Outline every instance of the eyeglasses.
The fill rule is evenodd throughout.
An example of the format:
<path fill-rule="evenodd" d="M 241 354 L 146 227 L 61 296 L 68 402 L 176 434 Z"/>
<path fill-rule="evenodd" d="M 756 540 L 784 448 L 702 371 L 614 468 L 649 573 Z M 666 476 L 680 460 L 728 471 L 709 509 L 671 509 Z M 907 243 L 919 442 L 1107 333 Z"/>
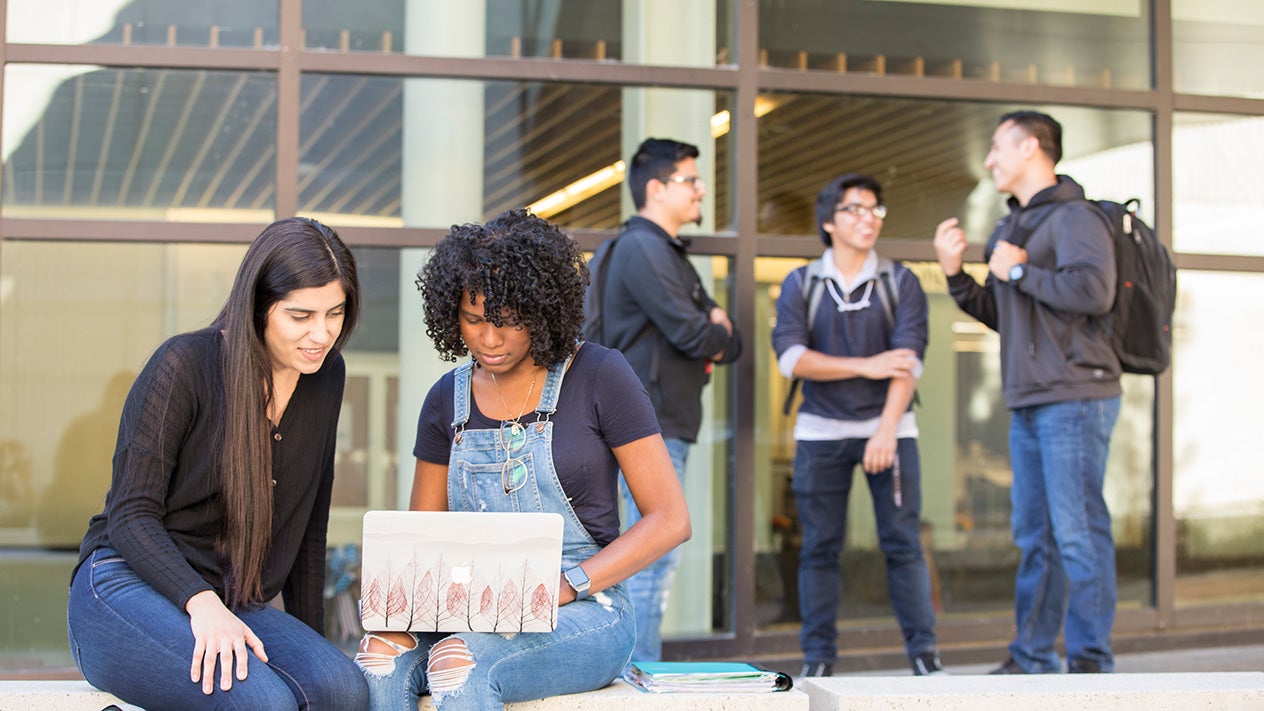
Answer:
<path fill-rule="evenodd" d="M 510 456 L 515 452 L 522 449 L 525 444 L 527 437 L 526 429 L 522 424 L 514 420 L 502 422 L 499 432 L 500 443 L 506 454 L 506 460 L 502 467 L 502 484 L 505 494 L 510 494 L 522 488 L 526 481 L 528 473 L 527 465 L 523 459 Z"/>
<path fill-rule="evenodd" d="M 666 182 L 684 184 L 689 184 L 697 193 L 706 189 L 706 182 L 699 176 L 674 175 L 668 178 Z"/>
<path fill-rule="evenodd" d="M 835 212 L 848 212 L 858 219 L 868 215 L 880 220 L 885 218 L 887 214 L 887 207 L 881 204 L 872 206 L 868 206 L 855 203 L 850 203 L 836 207 Z"/>

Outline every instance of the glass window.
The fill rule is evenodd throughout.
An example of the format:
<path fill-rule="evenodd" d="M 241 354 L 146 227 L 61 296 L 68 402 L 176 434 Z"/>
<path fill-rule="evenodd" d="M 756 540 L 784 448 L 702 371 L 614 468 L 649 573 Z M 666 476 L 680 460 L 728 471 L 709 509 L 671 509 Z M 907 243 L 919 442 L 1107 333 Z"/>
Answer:
<path fill-rule="evenodd" d="M 4 179 L 3 205 L 6 216 L 167 221 L 251 222 L 266 223 L 273 219 L 275 195 L 276 111 L 276 80 L 268 73 L 167 69 L 119 69 L 85 66 L 41 65 L 10 65 L 5 72 L 3 141 Z"/>
<path fill-rule="evenodd" d="M 759 230 L 763 233 L 816 235 L 814 208 L 817 193 L 827 181 L 847 171 L 860 171 L 880 179 L 889 212 L 884 224 L 883 239 L 930 240 L 939 221 L 954 215 L 960 218 L 971 242 L 984 242 L 1006 208 L 983 164 L 997 120 L 1008 111 L 1029 107 L 1047 112 L 1063 125 L 1063 159 L 1058 165 L 1059 172 L 1073 175 L 1091 197 L 1122 199 L 1141 197 L 1144 211 L 1152 209 L 1152 124 L 1150 115 L 1139 111 L 1113 111 L 1062 106 L 1020 106 L 868 97 L 770 93 L 759 96 Z"/>
<path fill-rule="evenodd" d="M 915 410 L 918 424 L 922 487 L 922 540 L 932 576 L 932 598 L 938 613 L 947 616 L 1009 611 L 1019 557 L 1011 535 L 1009 493 L 1012 477 L 1008 457 L 1009 414 L 1001 394 L 998 335 L 962 313 L 947 293 L 945 281 L 937 263 L 908 262 L 929 298 L 929 342 Z M 764 627 L 792 629 L 798 623 L 797 572 L 800 533 L 790 481 L 795 453 L 794 415 L 784 416 L 782 408 L 790 383 L 780 375 L 771 348 L 756 349 L 756 393 L 757 567 L 770 572 L 757 587 L 758 622 Z M 1120 606 L 1138 607 L 1150 604 L 1152 575 L 1151 526 L 1153 387 L 1150 379 L 1126 377 L 1120 421 L 1113 433 L 1105 494 L 1112 513 L 1117 552 Z M 841 620 L 887 620 L 894 626 L 869 492 L 856 472 L 849 502 L 847 543 L 843 555 Z M 755 344 L 769 344 L 782 280 L 804 260 L 761 258 L 755 267 L 758 285 Z M 966 265 L 979 280 L 986 274 L 983 264 Z"/>
<path fill-rule="evenodd" d="M 1106 88 L 1146 89 L 1151 87 L 1149 2 L 1139 0 L 976 0 L 965 2 L 954 0 L 802 0 L 792 3 L 760 3 L 760 31 L 761 61 L 775 67 L 881 75 L 929 76 L 998 82 Z"/>
<path fill-rule="evenodd" d="M 1264 255 L 1264 245 L 1259 237 L 1264 231 L 1264 205 L 1260 202 L 1258 186 L 1264 182 L 1264 118 L 1208 114 L 1179 113 L 1175 115 L 1173 143 L 1173 195 L 1174 245 L 1178 251 L 1215 254 Z"/>
<path fill-rule="evenodd" d="M 730 631 L 728 621 L 732 619 L 729 577 L 732 565 L 728 543 L 730 526 L 728 494 L 733 473 L 730 467 L 733 452 L 732 387 L 736 371 L 736 365 L 715 366 L 710 383 L 702 393 L 703 419 L 696 442 L 690 447 L 684 484 L 693 532 L 692 538 L 681 547 L 681 560 L 673 578 L 668 607 L 661 628 L 663 639 L 704 637 L 714 632 Z M 690 258 L 706 289 L 726 311 L 732 312 L 732 297 L 735 277 L 730 258 L 695 256 Z"/>
<path fill-rule="evenodd" d="M 526 57 L 690 66 L 711 66 L 730 63 L 732 25 L 727 0 L 703 0 L 681 3 L 610 0 L 555 0 L 547 3 L 524 0 L 488 0 L 484 3 L 455 3 L 442 0 L 383 0 L 354 4 L 330 0 L 306 0 L 303 4 L 307 47 L 345 51 L 401 52 L 420 55 L 482 57 Z"/>
<path fill-rule="evenodd" d="M 300 145 L 299 212 L 327 216 L 332 223 L 446 227 L 457 222 L 483 219 L 512 208 L 530 206 L 535 213 L 570 228 L 614 229 L 632 210 L 623 181 L 624 163 L 645 134 L 670 136 L 701 146 L 700 166 L 709 187 L 703 224 L 707 232 L 727 229 L 731 222 L 727 160 L 729 95 L 699 90 L 645 89 L 566 84 L 389 78 L 310 74 L 304 76 Z M 452 126 L 477 126 L 479 130 L 454 132 Z"/>
<path fill-rule="evenodd" d="M 162 45 L 196 47 L 260 47 L 277 45 L 278 0 L 8 0 L 7 5 L 7 39 L 11 42 L 50 44 Z"/>
<path fill-rule="evenodd" d="M 1235 0 L 1171 0 L 1172 13 L 1174 90 L 1178 92 L 1258 98 L 1264 96 L 1264 79 L 1256 68 L 1264 64 L 1264 4 Z"/>
<path fill-rule="evenodd" d="M 1241 314 L 1258 313 L 1256 306 L 1264 310 L 1264 276 L 1253 274 L 1181 271 L 1174 328 L 1173 410 L 1175 414 L 1172 449 L 1174 454 L 1173 505 L 1176 521 L 1176 604 L 1183 607 L 1259 600 L 1264 584 L 1264 484 L 1253 465 L 1258 459 L 1258 404 L 1264 396 L 1264 383 L 1256 357 L 1264 345 L 1259 330 L 1242 326 Z"/>

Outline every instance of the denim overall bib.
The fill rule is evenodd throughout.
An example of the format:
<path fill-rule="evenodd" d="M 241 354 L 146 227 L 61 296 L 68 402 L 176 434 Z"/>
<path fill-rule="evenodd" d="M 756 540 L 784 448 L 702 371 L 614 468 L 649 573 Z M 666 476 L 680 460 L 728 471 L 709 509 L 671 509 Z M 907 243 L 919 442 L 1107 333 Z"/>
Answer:
<path fill-rule="evenodd" d="M 503 709 L 503 704 L 602 688 L 618 677 L 630 658 L 635 637 L 635 618 L 625 585 L 621 583 L 560 607 L 554 632 L 510 634 L 467 632 L 454 634 L 465 642 L 475 665 L 459 689 L 434 694 L 434 706 L 445 711 Z M 467 430 L 472 408 L 471 391 L 472 361 L 455 369 L 453 436 L 448 475 L 448 509 L 453 511 L 548 512 L 561 514 L 564 520 L 562 570 L 581 563 L 600 549 L 573 510 L 559 482 L 552 456 L 554 414 L 568 361 L 549 369 L 536 412 L 539 421 L 522 424 L 520 433 L 511 423 L 492 429 Z M 395 672 L 386 676 L 368 675 L 374 709 L 415 709 L 417 695 L 425 690 L 425 658 L 429 648 L 449 634 L 417 634 L 418 646 L 397 657 Z"/>
<path fill-rule="evenodd" d="M 511 425 L 487 430 L 466 430 L 471 414 L 472 361 L 455 369 L 453 440 L 449 463 L 448 488 L 448 508 L 452 511 L 495 512 L 545 512 L 561 514 L 564 520 L 562 563 L 563 571 L 580 563 L 601 549 L 574 513 L 558 479 L 552 457 L 553 425 L 552 420 L 568 360 L 548 370 L 536 412 L 537 422 L 522 424 L 523 436 L 513 436 Z"/>

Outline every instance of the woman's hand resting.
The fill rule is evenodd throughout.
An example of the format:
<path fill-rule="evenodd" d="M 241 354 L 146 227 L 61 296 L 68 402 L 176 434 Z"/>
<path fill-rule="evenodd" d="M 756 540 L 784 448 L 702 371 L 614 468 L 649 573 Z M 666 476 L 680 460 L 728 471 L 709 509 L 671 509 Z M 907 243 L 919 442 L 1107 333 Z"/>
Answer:
<path fill-rule="evenodd" d="M 246 680 L 248 672 L 247 646 L 263 663 L 268 661 L 262 642 L 249 627 L 228 609 L 214 592 L 209 590 L 193 595 L 186 604 L 186 611 L 190 616 L 190 626 L 195 640 L 190 673 L 191 680 L 195 683 L 201 681 L 203 694 L 210 695 L 214 688 L 214 671 L 217 659 L 220 665 L 220 688 L 225 691 L 231 689 L 234 666 L 237 680 Z"/>

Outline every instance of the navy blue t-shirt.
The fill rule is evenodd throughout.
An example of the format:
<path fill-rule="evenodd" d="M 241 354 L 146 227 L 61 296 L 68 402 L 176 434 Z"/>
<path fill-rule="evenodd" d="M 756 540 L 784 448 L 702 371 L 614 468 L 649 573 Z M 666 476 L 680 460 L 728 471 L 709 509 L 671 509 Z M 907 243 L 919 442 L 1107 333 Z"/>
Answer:
<path fill-rule="evenodd" d="M 595 541 L 603 547 L 620 535 L 617 500 L 617 463 L 611 449 L 661 432 L 647 392 L 621 353 L 593 343 L 585 343 L 577 352 L 563 380 L 556 412 L 551 419 L 554 424 L 553 459 L 560 483 L 576 514 Z M 414 455 L 418 460 L 445 465 L 449 463 L 452 435 L 454 371 L 449 371 L 429 391 L 420 413 Z M 474 400 L 466 429 L 496 429 L 502 421 L 485 417 Z M 537 412 L 523 414 L 521 421 L 525 424 L 538 420 Z"/>

